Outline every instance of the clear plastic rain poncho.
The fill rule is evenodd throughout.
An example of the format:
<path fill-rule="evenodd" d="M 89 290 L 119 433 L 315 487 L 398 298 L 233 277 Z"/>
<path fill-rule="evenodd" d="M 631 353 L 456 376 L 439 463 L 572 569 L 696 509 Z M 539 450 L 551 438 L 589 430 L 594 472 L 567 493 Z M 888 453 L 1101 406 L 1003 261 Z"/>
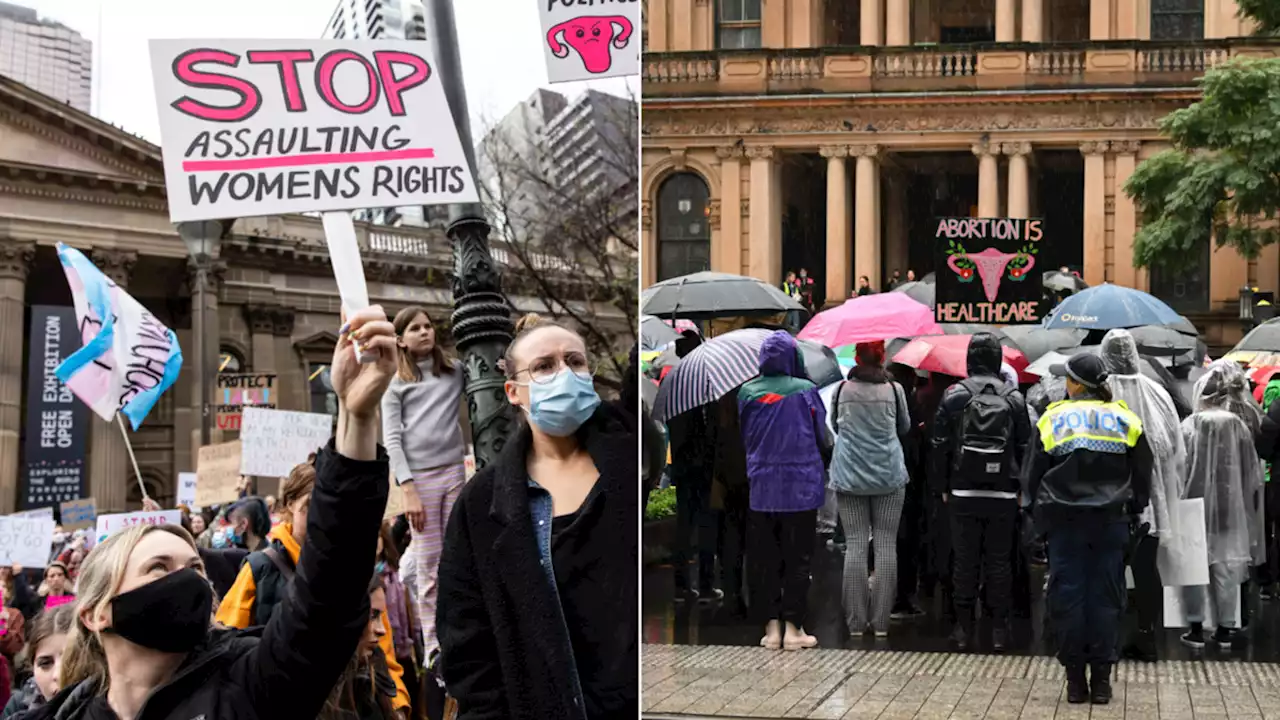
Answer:
<path fill-rule="evenodd" d="M 1114 399 L 1122 401 L 1142 420 L 1143 432 L 1155 460 L 1151 481 L 1150 504 L 1144 511 L 1143 520 L 1150 523 L 1152 534 L 1159 536 L 1162 547 L 1172 555 L 1179 556 L 1184 547 L 1185 533 L 1180 531 L 1175 503 L 1181 497 L 1184 486 L 1186 451 L 1176 407 L 1168 393 L 1160 384 L 1142 373 L 1142 365 L 1146 363 L 1141 359 L 1133 336 L 1127 330 L 1112 330 L 1103 338 L 1100 354 L 1109 374 L 1108 383 Z"/>
<path fill-rule="evenodd" d="M 1248 390 L 1247 378 L 1235 363 L 1215 363 L 1197 384 L 1194 397 L 1196 412 L 1181 425 L 1187 452 L 1187 485 L 1184 498 L 1204 498 L 1209 563 L 1226 567 L 1230 582 L 1239 583 L 1247 578 L 1249 565 L 1265 562 L 1262 515 L 1263 468 L 1255 450 L 1253 433 L 1246 420 L 1258 414 Z"/>
<path fill-rule="evenodd" d="M 1065 378 L 1054 376 L 1047 376 L 1030 388 L 1026 394 L 1026 403 L 1032 424 L 1036 424 L 1050 404 L 1064 400 L 1067 396 Z"/>

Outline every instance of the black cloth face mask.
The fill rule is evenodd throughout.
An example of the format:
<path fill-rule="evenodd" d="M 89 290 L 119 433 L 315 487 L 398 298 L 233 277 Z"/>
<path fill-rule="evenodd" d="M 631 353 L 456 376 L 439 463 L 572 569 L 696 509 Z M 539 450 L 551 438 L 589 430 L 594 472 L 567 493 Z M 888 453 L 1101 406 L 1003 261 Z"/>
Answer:
<path fill-rule="evenodd" d="M 111 601 L 113 626 L 105 630 L 143 647 L 162 652 L 181 653 L 192 651 L 205 640 L 210 628 L 213 596 L 208 580 L 194 570 L 189 568 L 170 573 L 162 578 L 117 596 Z"/>

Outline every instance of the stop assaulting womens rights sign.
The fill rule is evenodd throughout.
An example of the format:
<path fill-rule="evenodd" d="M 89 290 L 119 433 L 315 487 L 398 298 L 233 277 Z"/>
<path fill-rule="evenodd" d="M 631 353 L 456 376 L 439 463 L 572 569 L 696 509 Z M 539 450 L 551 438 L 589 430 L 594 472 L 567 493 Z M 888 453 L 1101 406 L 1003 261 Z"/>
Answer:
<path fill-rule="evenodd" d="M 1036 263 L 1043 234 L 1042 221 L 1038 219 L 988 218 L 937 218 L 935 234 L 938 254 L 935 320 L 940 323 L 1019 324 L 1038 323 L 1041 318 L 1042 274 L 1045 269 Z"/>
<path fill-rule="evenodd" d="M 425 42 L 401 41 L 306 40 L 302 41 L 226 40 L 152 40 L 150 45 L 160 124 L 170 215 L 173 222 L 321 211 L 478 201 L 477 191 L 439 78 Z"/>

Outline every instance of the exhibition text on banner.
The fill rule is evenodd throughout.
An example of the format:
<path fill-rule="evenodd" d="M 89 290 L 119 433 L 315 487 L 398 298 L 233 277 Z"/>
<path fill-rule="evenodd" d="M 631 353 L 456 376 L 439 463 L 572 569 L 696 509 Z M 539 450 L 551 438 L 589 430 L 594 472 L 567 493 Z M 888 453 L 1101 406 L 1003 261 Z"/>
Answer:
<path fill-rule="evenodd" d="M 89 426 L 89 411 L 57 377 L 56 370 L 63 361 L 81 347 L 74 307 L 36 305 L 31 307 L 26 412 L 24 479 L 20 495 L 22 508 L 52 507 L 61 502 L 81 497 Z"/>
<path fill-rule="evenodd" d="M 305 212 L 479 201 L 477 190 L 445 97 L 441 78 L 424 42 L 329 40 L 152 40 L 150 44 L 171 220 L 175 222 Z"/>
<path fill-rule="evenodd" d="M 936 219 L 937 278 L 935 320 L 940 323 L 970 323 L 1004 325 L 1037 323 L 1041 320 L 1042 268 L 1037 265 L 1037 257 L 1043 236 L 1043 223 L 1038 219 L 950 217 Z"/>

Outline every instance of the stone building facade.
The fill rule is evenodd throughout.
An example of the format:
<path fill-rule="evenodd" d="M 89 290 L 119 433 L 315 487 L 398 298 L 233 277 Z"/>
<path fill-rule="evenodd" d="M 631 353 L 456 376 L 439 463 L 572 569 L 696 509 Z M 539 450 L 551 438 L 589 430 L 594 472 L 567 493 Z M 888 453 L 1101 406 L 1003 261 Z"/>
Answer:
<path fill-rule="evenodd" d="M 842 302 L 863 274 L 880 289 L 894 270 L 933 271 L 932 222 L 938 215 L 1042 217 L 1046 226 L 1045 267 L 1070 266 L 1092 285 L 1107 281 L 1150 290 L 1198 323 L 1212 347 L 1223 348 L 1239 339 L 1236 303 L 1245 282 L 1274 292 L 1280 270 L 1280 248 L 1271 247 L 1255 262 L 1206 246 L 1199 269 L 1180 275 L 1133 268 L 1133 239 L 1140 219 L 1122 187 L 1138 163 L 1168 147 L 1157 126 L 1163 116 L 1198 99 L 1197 79 L 1208 68 L 1238 56 L 1275 57 L 1280 49 L 1271 39 L 1252 38 L 1233 0 L 647 0 L 645 6 L 642 223 L 644 284 L 701 269 L 746 274 L 779 283 L 786 271 L 806 267 L 823 287 L 827 303 Z"/>
<path fill-rule="evenodd" d="M 194 278 L 186 248 L 168 219 L 160 148 L 9 79 L 0 77 L 0 515 L 14 510 L 23 457 L 30 309 L 34 305 L 71 306 L 71 297 L 54 248 L 59 241 L 82 250 L 105 273 L 175 331 L 188 359 L 174 387 L 163 395 L 132 440 L 147 492 L 162 503 L 172 500 L 177 473 L 194 470 L 200 437 L 200 403 L 193 362 L 192 294 Z M 223 246 L 206 295 L 218 322 L 209 324 L 207 347 L 218 347 L 221 370 L 278 374 L 278 408 L 325 413 L 333 404 L 322 379 L 336 340 L 340 304 L 318 217 L 292 215 L 237 220 Z M 371 299 L 393 313 L 410 304 L 425 305 L 438 325 L 446 325 L 452 306 L 450 245 L 441 230 L 388 228 L 357 223 Z M 101 510 L 136 508 L 141 500 L 119 428 L 92 416 L 89 435 L 86 488 Z M 546 311 L 527 278 L 508 266 L 504 287 L 517 311 Z M 596 309 L 596 317 L 625 329 L 625 320 L 607 306 Z M 235 439 L 214 427 L 213 442 Z M 500 268 L 508 255 L 495 245 Z"/>

